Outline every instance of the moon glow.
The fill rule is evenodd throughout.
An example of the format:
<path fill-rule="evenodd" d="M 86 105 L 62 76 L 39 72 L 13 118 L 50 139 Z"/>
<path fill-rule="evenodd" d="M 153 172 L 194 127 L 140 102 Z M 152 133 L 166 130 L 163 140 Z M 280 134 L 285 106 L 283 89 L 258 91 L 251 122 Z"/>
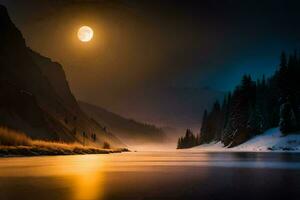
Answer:
<path fill-rule="evenodd" d="M 92 40 L 94 34 L 93 29 L 88 26 L 84 26 L 80 27 L 77 33 L 78 39 L 83 42 L 88 42 Z"/>

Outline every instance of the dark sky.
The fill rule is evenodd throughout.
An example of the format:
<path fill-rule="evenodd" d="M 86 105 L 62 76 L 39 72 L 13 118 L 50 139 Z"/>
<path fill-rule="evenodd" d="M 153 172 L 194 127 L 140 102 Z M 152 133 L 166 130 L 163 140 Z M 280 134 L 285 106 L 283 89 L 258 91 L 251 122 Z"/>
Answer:
<path fill-rule="evenodd" d="M 292 51 L 300 46 L 300 1 L 284 0 L 204 0 L 198 1 L 160 0 L 65 0 L 0 0 L 0 2 L 8 6 L 9 12 L 14 21 L 23 33 L 29 46 L 35 50 L 63 64 L 72 88 L 77 97 L 96 103 L 101 100 L 101 104 L 108 104 L 113 100 L 119 100 L 124 95 L 149 87 L 185 86 L 198 87 L 208 86 L 215 89 L 225 91 L 233 88 L 239 81 L 242 74 L 249 73 L 257 77 L 263 74 L 271 75 L 277 67 L 279 57 L 281 50 Z M 77 28 L 85 24 L 90 25 L 95 31 L 95 39 L 88 45 L 81 44 L 76 40 L 75 35 Z"/>

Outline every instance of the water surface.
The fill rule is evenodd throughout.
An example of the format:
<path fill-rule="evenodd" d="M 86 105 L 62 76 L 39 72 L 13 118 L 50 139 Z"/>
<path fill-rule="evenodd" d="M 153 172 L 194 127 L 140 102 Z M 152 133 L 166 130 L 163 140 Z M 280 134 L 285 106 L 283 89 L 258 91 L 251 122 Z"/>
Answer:
<path fill-rule="evenodd" d="M 104 155 L 49 156 L 43 157 L 0 158 L 0 200 L 128 200 L 146 200 L 150 199 L 157 200 L 180 199 L 184 200 L 191 199 L 202 199 L 206 200 L 225 199 L 300 199 L 300 154 L 276 153 L 210 153 L 175 151 L 166 151 L 162 152 L 138 152 Z"/>

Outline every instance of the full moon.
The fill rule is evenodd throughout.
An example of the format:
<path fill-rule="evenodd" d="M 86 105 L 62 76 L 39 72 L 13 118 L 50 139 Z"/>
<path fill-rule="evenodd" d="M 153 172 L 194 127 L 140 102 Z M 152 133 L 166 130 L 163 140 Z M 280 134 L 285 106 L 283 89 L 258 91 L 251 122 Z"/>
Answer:
<path fill-rule="evenodd" d="M 84 26 L 80 27 L 77 33 L 77 35 L 80 41 L 84 42 L 88 42 L 92 40 L 94 32 L 93 33 L 93 29 L 88 26 Z"/>

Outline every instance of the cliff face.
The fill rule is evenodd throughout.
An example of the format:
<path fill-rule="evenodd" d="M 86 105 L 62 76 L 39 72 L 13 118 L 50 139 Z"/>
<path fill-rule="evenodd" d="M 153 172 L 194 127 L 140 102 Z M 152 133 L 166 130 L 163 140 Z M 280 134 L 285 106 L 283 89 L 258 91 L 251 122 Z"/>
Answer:
<path fill-rule="evenodd" d="M 122 143 L 110 133 L 106 132 L 104 128 L 82 112 L 70 90 L 65 74 L 61 65 L 29 49 L 26 45 L 21 33 L 15 26 L 10 19 L 6 10 L 3 6 L 0 6 L 0 89 L 0 126 L 6 126 L 23 131 L 30 136 L 37 139 L 41 139 L 71 141 L 97 143 L 102 144 L 105 140 L 116 146 L 122 146 Z M 95 142 L 91 139 L 91 134 L 97 134 L 97 139 Z"/>
<path fill-rule="evenodd" d="M 30 54 L 32 58 L 35 63 L 40 69 L 42 72 L 47 78 L 50 84 L 54 90 L 55 92 L 61 99 L 64 104 L 70 107 L 73 111 L 80 112 L 80 110 L 78 106 L 77 107 L 77 102 L 70 89 L 63 68 L 59 63 L 51 61 L 52 60 L 39 54 L 31 50 L 30 49 Z"/>

